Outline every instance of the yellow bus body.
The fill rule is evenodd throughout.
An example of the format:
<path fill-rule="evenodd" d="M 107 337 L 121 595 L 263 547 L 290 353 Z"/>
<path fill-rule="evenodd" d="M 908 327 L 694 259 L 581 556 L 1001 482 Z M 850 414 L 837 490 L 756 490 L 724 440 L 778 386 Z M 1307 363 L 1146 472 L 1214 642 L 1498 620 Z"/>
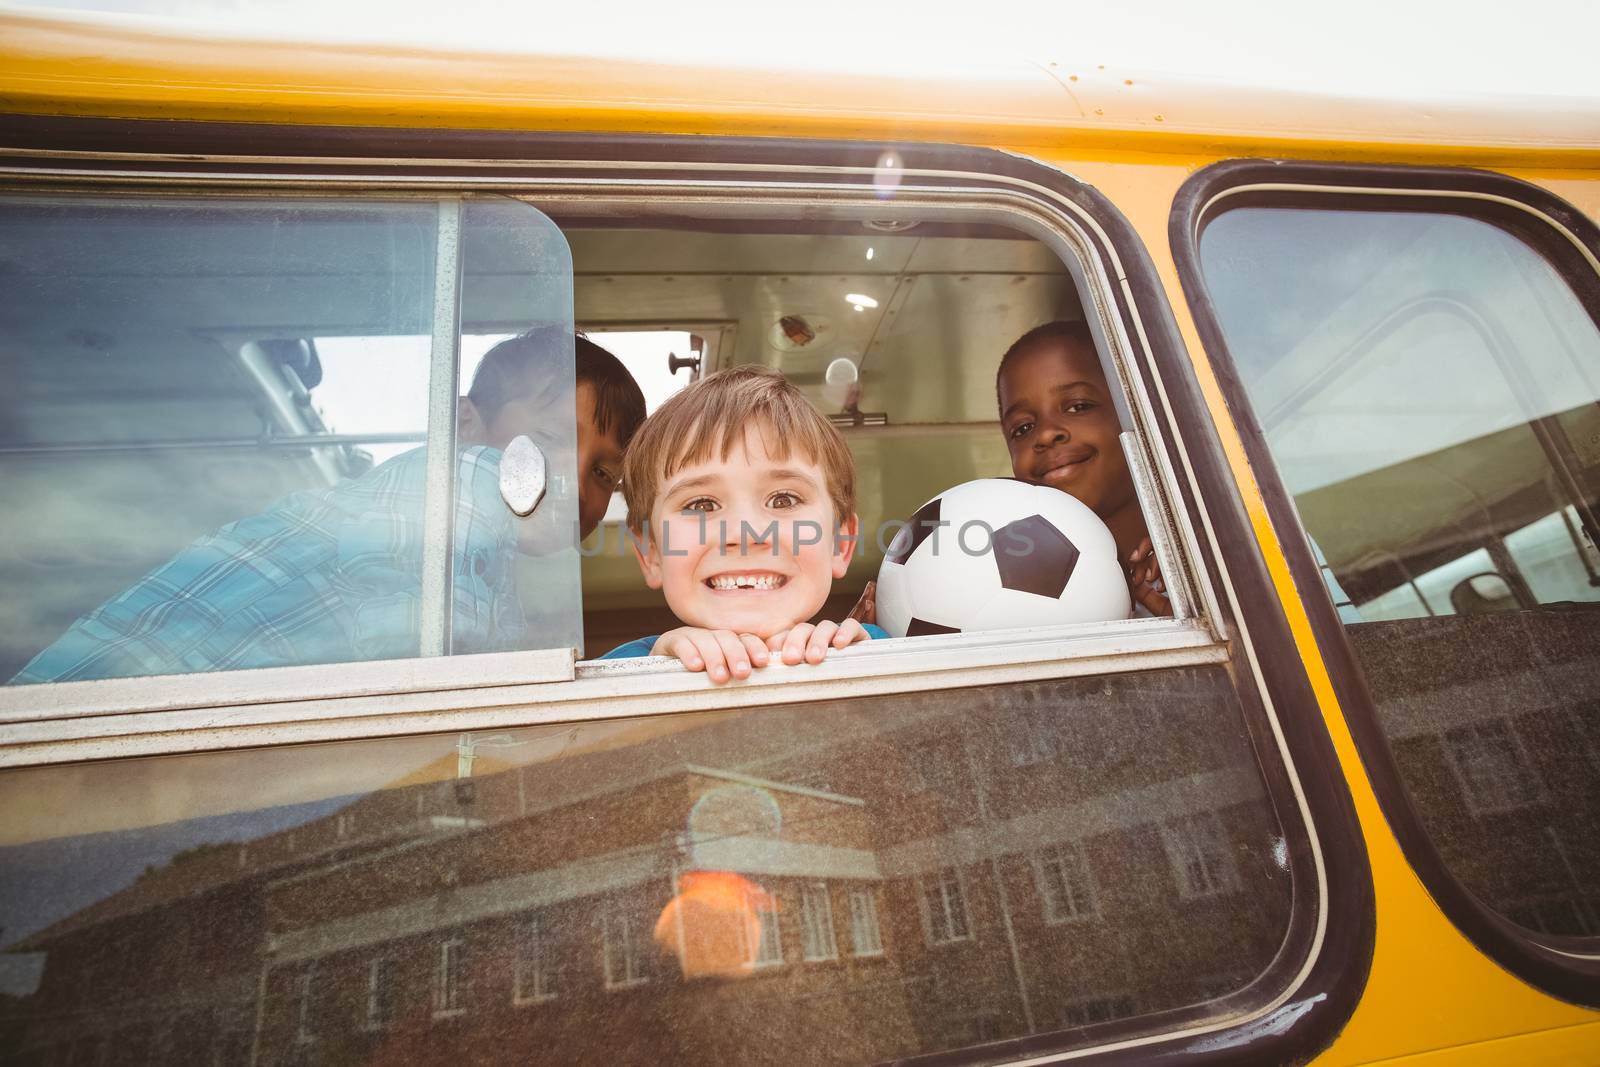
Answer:
<path fill-rule="evenodd" d="M 1193 172 L 1218 161 L 1249 156 L 1488 168 L 1542 187 L 1600 220 L 1600 124 L 1591 102 L 1520 100 L 1416 107 L 1405 102 L 1266 92 L 1062 62 L 1028 62 L 913 80 L 854 74 L 773 71 L 732 61 L 709 75 L 703 67 L 570 56 L 434 52 L 418 48 L 312 44 L 156 30 L 130 20 L 44 17 L 0 14 L 0 111 L 25 115 L 477 130 L 743 136 L 966 144 L 1029 156 L 1057 167 L 1103 192 L 1131 221 L 1154 259 L 1286 613 L 1360 818 L 1377 902 L 1376 954 L 1359 1005 L 1339 1037 L 1314 1062 L 1331 1065 L 1386 1063 L 1474 1065 L 1600 1063 L 1600 1014 L 1539 992 L 1484 956 L 1438 909 L 1390 830 L 1338 702 L 1239 433 L 1193 323 L 1169 248 L 1167 219 L 1177 190 Z"/>

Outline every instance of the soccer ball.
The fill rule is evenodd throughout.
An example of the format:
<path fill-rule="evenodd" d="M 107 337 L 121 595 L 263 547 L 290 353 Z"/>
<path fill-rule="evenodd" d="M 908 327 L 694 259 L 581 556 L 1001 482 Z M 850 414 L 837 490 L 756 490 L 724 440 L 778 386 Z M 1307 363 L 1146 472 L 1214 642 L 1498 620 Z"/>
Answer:
<path fill-rule="evenodd" d="M 1087 506 L 1065 492 L 1012 479 L 974 479 L 945 491 L 920 507 L 889 545 L 877 579 L 876 608 L 878 625 L 897 637 L 1125 619 L 1131 614 L 1131 598 L 1113 537 L 1105 523 Z"/>

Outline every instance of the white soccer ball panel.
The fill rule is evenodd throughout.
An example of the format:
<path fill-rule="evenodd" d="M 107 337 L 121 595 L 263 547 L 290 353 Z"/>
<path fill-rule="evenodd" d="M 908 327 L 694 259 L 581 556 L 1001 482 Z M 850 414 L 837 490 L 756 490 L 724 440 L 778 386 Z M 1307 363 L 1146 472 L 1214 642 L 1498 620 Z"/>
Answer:
<path fill-rule="evenodd" d="M 923 542 L 912 556 L 906 567 L 912 616 L 924 622 L 961 629 L 963 621 L 971 618 L 975 607 L 984 603 L 1000 590 L 999 574 L 992 554 L 986 550 L 974 556 L 961 549 L 953 530 L 943 529 Z M 988 542 L 981 530 L 975 530 L 969 542 L 982 549 Z"/>
<path fill-rule="evenodd" d="M 1000 589 L 970 616 L 965 630 L 992 630 L 1121 620 L 1130 617 L 1131 599 L 1120 569 L 1114 563 L 1108 567 L 1103 559 L 1080 560 L 1063 596 L 1057 599 L 1017 590 Z"/>
<path fill-rule="evenodd" d="M 904 635 L 913 622 L 966 631 L 1054 625 L 1128 618 L 1132 604 L 1112 534 L 1092 510 L 1067 493 L 1010 479 L 981 479 L 950 488 L 920 509 L 918 514 L 939 516 L 939 529 L 924 534 L 903 565 L 884 561 L 877 598 L 880 625 L 893 635 Z"/>
<path fill-rule="evenodd" d="M 912 617 L 908 569 L 904 566 L 885 561 L 879 571 L 875 596 L 876 608 L 876 623 L 893 637 L 905 637 Z"/>

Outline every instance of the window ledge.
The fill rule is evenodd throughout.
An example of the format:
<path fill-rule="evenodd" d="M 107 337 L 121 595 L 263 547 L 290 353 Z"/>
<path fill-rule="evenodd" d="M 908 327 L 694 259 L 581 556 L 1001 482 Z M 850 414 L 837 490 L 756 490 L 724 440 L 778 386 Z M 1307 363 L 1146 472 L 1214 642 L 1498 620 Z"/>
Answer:
<path fill-rule="evenodd" d="M 332 696 L 309 684 L 281 685 L 274 704 L 233 701 L 227 674 L 27 687 L 0 693 L 18 707 L 17 695 L 50 696 L 49 706 L 9 718 L 0 712 L 0 767 L 83 760 L 452 731 L 489 729 L 835 699 L 1224 662 L 1227 650 L 1204 625 L 1194 620 L 1137 619 L 1106 623 L 877 641 L 835 651 L 821 665 L 773 665 L 721 686 L 665 657 L 572 663 L 570 650 L 323 668 L 284 668 L 288 671 L 350 671 L 371 666 L 415 677 L 413 688 L 392 684 L 379 693 L 350 694 L 346 683 Z M 128 709 L 103 700 L 79 707 L 61 698 L 79 686 L 156 684 L 167 680 L 220 690 L 214 705 L 153 710 L 147 702 Z M 572 681 L 509 681 L 519 661 L 545 670 L 566 663 Z M 464 685 L 459 672 L 478 659 L 495 670 Z"/>

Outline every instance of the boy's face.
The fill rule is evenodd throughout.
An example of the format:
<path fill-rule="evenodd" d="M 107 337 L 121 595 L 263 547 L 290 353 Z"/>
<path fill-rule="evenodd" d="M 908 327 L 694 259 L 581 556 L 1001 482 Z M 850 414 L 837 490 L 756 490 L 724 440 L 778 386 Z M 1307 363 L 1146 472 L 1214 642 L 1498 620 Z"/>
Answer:
<path fill-rule="evenodd" d="M 998 382 L 1002 430 L 1005 435 L 1015 477 L 1029 483 L 1054 487 L 1075 496 L 1104 519 L 1135 501 L 1133 484 L 1119 440 L 1120 428 L 1104 375 L 1094 350 L 1073 340 L 1051 337 L 1016 354 L 1006 366 Z"/>
<path fill-rule="evenodd" d="M 608 431 L 600 430 L 596 410 L 596 388 L 592 382 L 582 381 L 576 384 L 576 458 L 579 477 L 579 518 L 581 537 L 587 537 L 598 526 L 620 479 L 623 451 L 614 427 Z M 467 425 L 469 401 L 464 402 L 459 436 L 464 443 L 481 443 L 503 450 L 516 436 L 526 435 L 538 443 L 548 428 L 545 409 L 531 397 L 508 401 L 477 431 L 470 431 Z"/>
<path fill-rule="evenodd" d="M 663 482 L 650 516 L 650 542 L 642 553 L 634 546 L 647 584 L 663 590 L 670 610 L 686 625 L 751 634 L 766 639 L 812 617 L 821 609 L 834 580 L 843 577 L 853 552 L 857 521 L 853 514 L 844 525 L 843 537 L 836 537 L 836 517 L 820 465 L 795 452 L 780 461 L 770 456 L 761 432 L 749 431 L 742 446 L 724 460 L 717 457 L 681 469 Z"/>

